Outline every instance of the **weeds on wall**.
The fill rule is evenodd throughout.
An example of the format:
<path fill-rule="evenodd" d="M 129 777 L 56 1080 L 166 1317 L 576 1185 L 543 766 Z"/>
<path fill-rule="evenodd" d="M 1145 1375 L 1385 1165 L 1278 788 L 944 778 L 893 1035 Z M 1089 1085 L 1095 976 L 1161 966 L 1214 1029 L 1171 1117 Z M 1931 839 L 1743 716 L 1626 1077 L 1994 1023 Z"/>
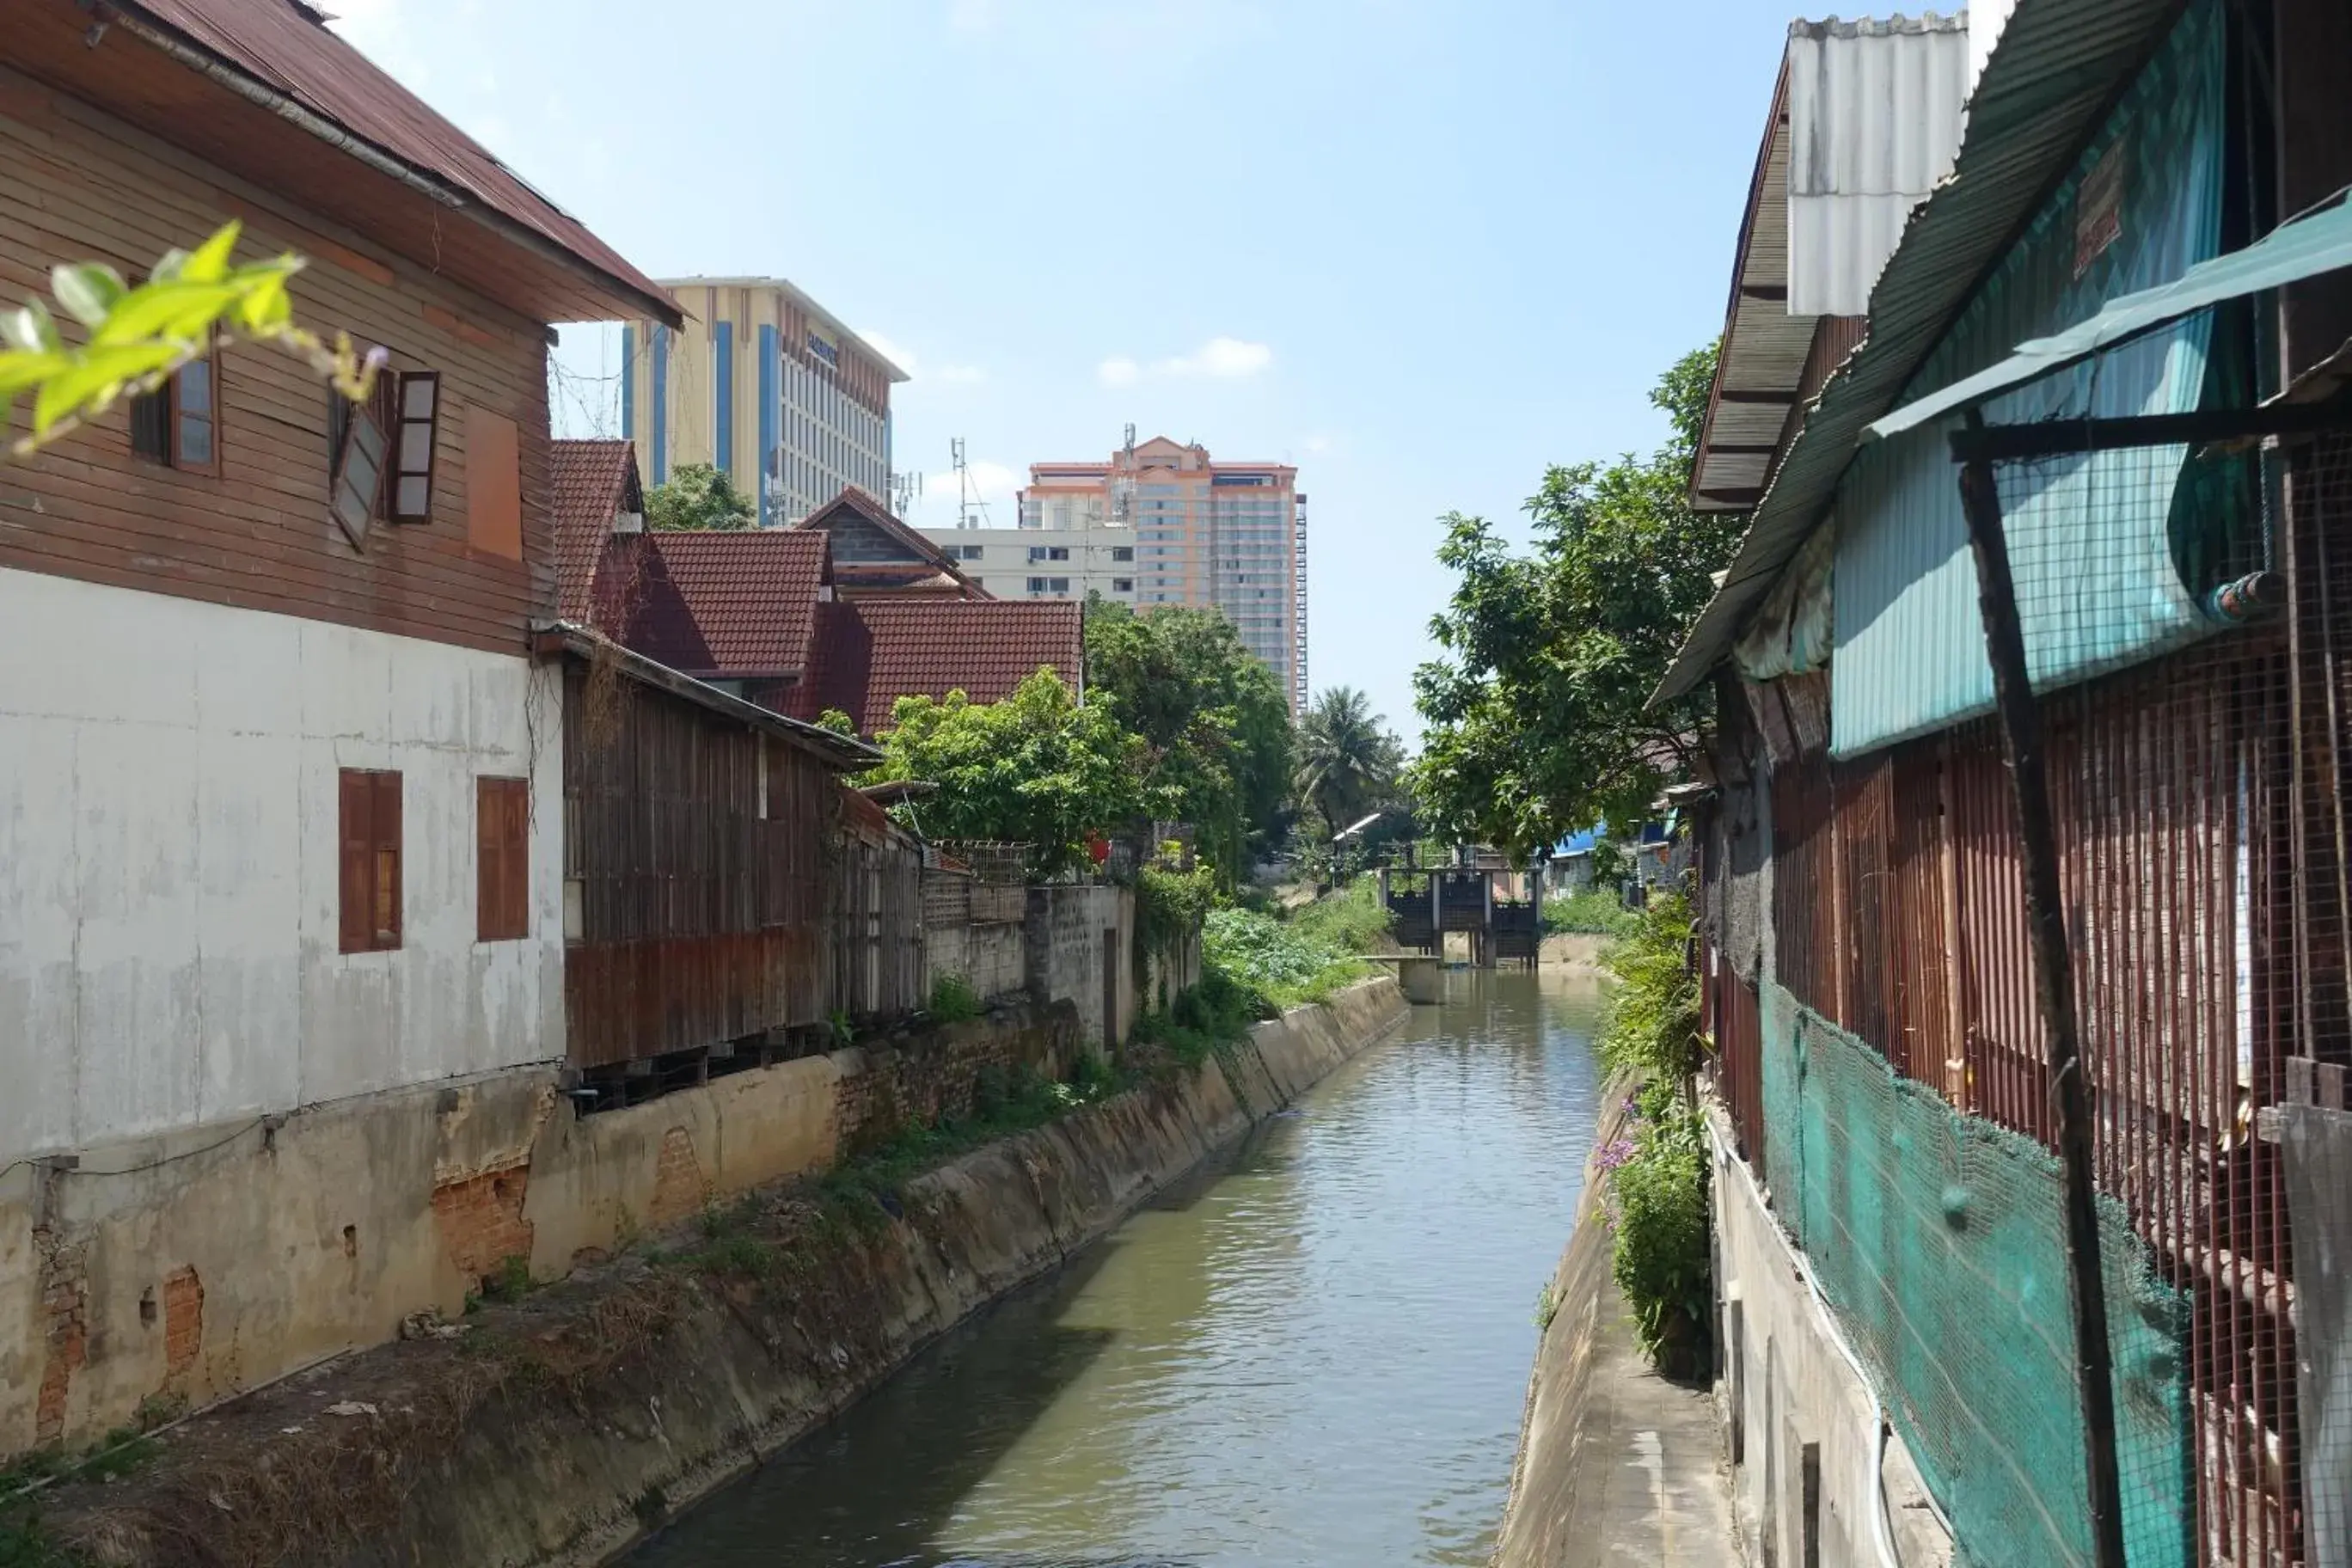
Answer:
<path fill-rule="evenodd" d="M 1603 1150 L 1600 1163 L 1609 1177 L 1613 1244 L 1612 1273 L 1634 1317 L 1639 1345 L 1663 1373 L 1682 1378 L 1704 1374 L 1711 1358 L 1712 1289 L 1706 1138 L 1690 1087 L 1701 1051 L 1697 984 L 1685 957 L 1692 920 L 1685 899 L 1672 894 L 1657 898 L 1603 957 L 1615 980 L 1599 1040 L 1600 1054 L 1612 1073 L 1637 1075 L 1643 1086 L 1634 1098 L 1630 1134 Z"/>
<path fill-rule="evenodd" d="M 966 978 L 954 974 L 940 974 L 934 982 L 926 1004 L 926 1011 L 933 1022 L 942 1024 L 959 1023 L 981 1016 L 985 1010 L 984 1003 Z"/>

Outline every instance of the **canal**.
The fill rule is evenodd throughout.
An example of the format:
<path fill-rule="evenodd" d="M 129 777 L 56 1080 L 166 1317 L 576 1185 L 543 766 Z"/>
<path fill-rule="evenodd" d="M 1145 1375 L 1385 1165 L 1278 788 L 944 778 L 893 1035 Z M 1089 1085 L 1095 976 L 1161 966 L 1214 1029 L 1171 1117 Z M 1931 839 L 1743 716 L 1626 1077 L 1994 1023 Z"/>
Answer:
<path fill-rule="evenodd" d="M 1244 1565 L 1485 1564 L 1503 1508 L 1534 1345 L 1536 1300 L 1568 1237 L 1598 1104 L 1591 1040 L 1598 995 L 1589 979 L 1454 972 L 1442 1006 L 1415 1008 L 1407 1023 L 1211 1168 L 1155 1201 L 1063 1270 L 967 1323 L 835 1423 L 685 1516 L 630 1558 L 631 1568 L 1240 1568 Z"/>

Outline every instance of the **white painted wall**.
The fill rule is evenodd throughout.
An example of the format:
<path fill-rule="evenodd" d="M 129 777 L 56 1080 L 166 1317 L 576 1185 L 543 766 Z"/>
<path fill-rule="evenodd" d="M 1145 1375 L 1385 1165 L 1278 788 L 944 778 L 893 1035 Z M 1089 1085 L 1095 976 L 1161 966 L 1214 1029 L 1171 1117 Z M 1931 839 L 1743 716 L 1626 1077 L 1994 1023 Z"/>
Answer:
<path fill-rule="evenodd" d="M 561 916 L 561 694 L 555 675 L 509 656 L 26 573 L 0 570 L 0 1163 L 561 1056 L 563 1048 Z M 390 767 L 404 773 L 404 942 L 398 952 L 342 955 L 339 950 L 338 769 Z M 486 773 L 532 778 L 533 939 L 482 945 L 476 934 L 475 778 Z"/>

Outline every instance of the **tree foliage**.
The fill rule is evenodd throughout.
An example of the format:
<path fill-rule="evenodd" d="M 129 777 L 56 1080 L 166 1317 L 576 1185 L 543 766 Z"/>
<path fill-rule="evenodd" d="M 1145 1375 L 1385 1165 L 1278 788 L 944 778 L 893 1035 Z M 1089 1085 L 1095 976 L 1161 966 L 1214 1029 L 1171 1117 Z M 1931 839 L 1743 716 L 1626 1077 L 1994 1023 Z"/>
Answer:
<path fill-rule="evenodd" d="M 1325 841 L 1372 812 L 1399 805 L 1397 787 L 1403 767 L 1402 747 L 1361 691 L 1349 686 L 1325 689 L 1313 701 L 1297 729 L 1295 784 L 1300 804 L 1313 812 Z"/>
<path fill-rule="evenodd" d="M 974 704 L 960 690 L 942 700 L 902 696 L 894 706 L 894 727 L 880 738 L 885 759 L 861 782 L 929 781 L 940 786 L 919 807 L 922 826 L 931 837 L 1021 842 L 1032 845 L 1030 870 L 1049 878 L 1084 863 L 1087 838 L 1129 822 L 1151 804 L 1143 780 L 1144 743 L 1124 730 L 1103 704 L 1082 706 L 1050 668 L 1027 678 L 1008 698 L 992 704 Z"/>
<path fill-rule="evenodd" d="M 1289 783 L 1292 736 L 1286 699 L 1273 670 L 1245 649 L 1230 621 L 1214 610 L 1171 605 L 1143 613 L 1097 598 L 1087 605 L 1085 637 L 1092 702 L 1102 705 L 1143 742 L 1143 782 L 1168 816 L 1194 824 L 1197 848 L 1228 887 L 1246 875 L 1251 854 L 1280 833 Z"/>
<path fill-rule="evenodd" d="M 1652 455 L 1551 468 L 1527 506 L 1533 539 L 1528 553 L 1515 554 L 1486 519 L 1449 515 L 1438 560 L 1458 578 L 1448 605 L 1431 624 L 1443 655 L 1416 672 L 1416 704 L 1428 723 L 1414 783 L 1423 812 L 1451 834 L 1526 852 L 1600 820 L 1638 820 L 1660 788 L 1696 757 L 1711 711 L 1704 689 L 1649 712 L 1646 704 L 1735 550 L 1745 522 L 1740 515 L 1696 513 L 1687 505 L 1687 483 L 1717 352 L 1713 345 L 1685 356 L 1662 376 L 1650 400 L 1672 420 L 1671 438 Z"/>
<path fill-rule="evenodd" d="M 757 510 L 751 501 L 737 492 L 729 475 L 710 464 L 691 463 L 679 466 L 668 480 L 647 490 L 645 497 L 647 526 L 662 531 L 743 531 L 757 526 Z"/>
<path fill-rule="evenodd" d="M 109 409 L 122 397 L 159 388 L 173 372 L 226 341 L 272 343 L 299 355 L 353 401 L 365 401 L 385 353 L 379 348 L 362 358 L 343 333 L 331 345 L 295 324 L 289 282 L 307 263 L 293 253 L 240 266 L 231 261 L 242 226 L 232 220 L 190 252 L 173 249 L 157 261 L 145 281 L 133 288 L 112 267 L 92 262 L 60 265 L 52 270 L 52 293 L 78 341 L 37 297 L 0 319 L 0 426 L 6 424 L 16 400 L 29 392 L 33 399 L 31 433 L 14 444 L 15 454 L 25 456 Z"/>

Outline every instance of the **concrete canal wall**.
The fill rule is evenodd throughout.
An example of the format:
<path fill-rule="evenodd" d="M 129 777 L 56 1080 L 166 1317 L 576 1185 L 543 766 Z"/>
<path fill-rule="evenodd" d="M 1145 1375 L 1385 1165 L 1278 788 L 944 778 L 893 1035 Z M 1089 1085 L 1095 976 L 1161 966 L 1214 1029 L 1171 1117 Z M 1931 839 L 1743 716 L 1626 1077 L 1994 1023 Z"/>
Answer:
<path fill-rule="evenodd" d="M 849 1223 L 805 1187 L 788 1188 L 736 1229 L 705 1225 L 671 1237 L 667 1262 L 637 1250 L 583 1268 L 571 1281 L 469 1317 L 459 1334 L 420 1323 L 414 1337 L 294 1376 L 163 1433 L 160 1455 L 126 1481 L 61 1488 L 47 1500 L 40 1529 L 91 1562 L 118 1564 L 538 1565 L 604 1563 L 687 1502 L 731 1479 L 841 1411 L 930 1341 L 997 1297 L 1045 1274 L 1109 1230 L 1132 1209 L 1385 1033 L 1407 1010 L 1394 982 L 1381 977 L 1265 1026 L 1228 1058 L 973 1152 L 907 1184 L 888 1206 Z M 657 1191 L 667 1131 L 625 1162 L 652 1161 Z M 594 1185 L 596 1160 L 582 1160 L 572 1179 Z"/>

